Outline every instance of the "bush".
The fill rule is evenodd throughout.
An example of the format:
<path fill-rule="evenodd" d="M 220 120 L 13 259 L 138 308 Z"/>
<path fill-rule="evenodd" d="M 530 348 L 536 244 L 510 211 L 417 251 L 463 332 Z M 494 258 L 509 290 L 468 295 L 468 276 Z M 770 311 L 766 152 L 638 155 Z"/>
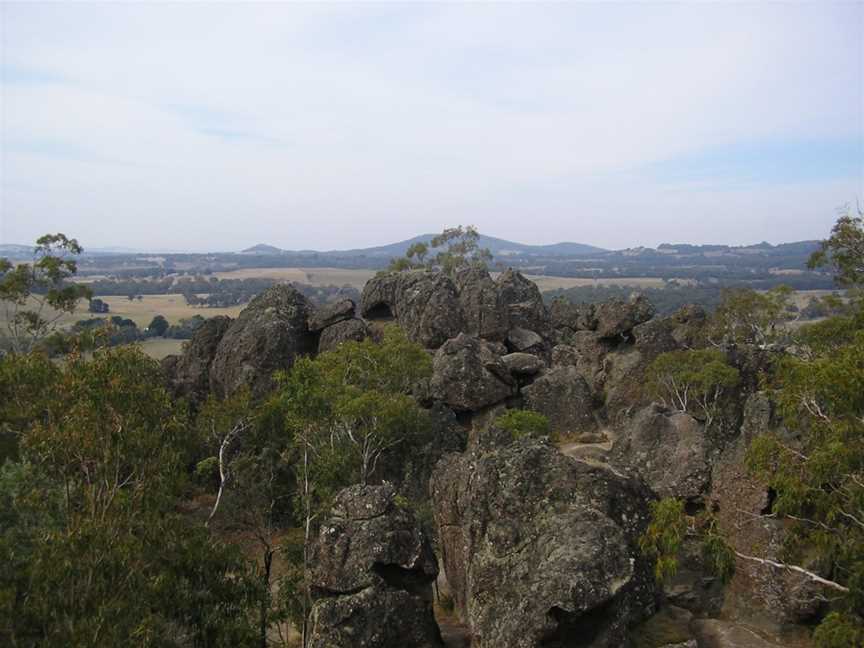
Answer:
<path fill-rule="evenodd" d="M 498 427 L 512 434 L 513 438 L 516 439 L 527 437 L 533 437 L 548 436 L 550 432 L 549 422 L 546 416 L 533 411 L 525 410 L 514 409 L 506 411 L 506 413 L 496 418 L 494 424 Z"/>

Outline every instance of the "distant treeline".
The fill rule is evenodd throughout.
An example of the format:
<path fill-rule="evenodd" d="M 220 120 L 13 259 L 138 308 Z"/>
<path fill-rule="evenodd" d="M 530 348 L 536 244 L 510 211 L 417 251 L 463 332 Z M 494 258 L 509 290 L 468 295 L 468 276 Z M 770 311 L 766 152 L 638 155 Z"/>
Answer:
<path fill-rule="evenodd" d="M 551 290 L 543 293 L 544 300 L 548 303 L 557 298 L 562 298 L 572 303 L 599 303 L 613 299 L 626 300 L 634 291 L 643 294 L 655 307 L 659 315 L 668 315 L 688 304 L 697 304 L 712 313 L 722 301 L 723 287 L 717 286 L 696 286 L 680 285 L 671 281 L 665 288 L 638 288 L 627 286 L 588 286 Z M 789 310 L 799 315 L 800 319 L 814 319 L 835 314 L 825 303 L 812 297 L 805 306 L 799 310 L 797 306 L 790 305 Z"/>
<path fill-rule="evenodd" d="M 121 296 L 132 298 L 142 295 L 169 294 L 182 294 L 189 305 L 203 307 L 230 307 L 247 303 L 258 294 L 277 283 L 273 278 L 221 279 L 214 277 L 196 276 L 192 277 L 166 277 L 154 279 L 99 279 L 88 284 L 96 297 Z M 345 298 L 351 298 L 358 302 L 360 294 L 358 290 L 350 285 L 338 286 L 314 286 L 293 282 L 294 287 L 317 305 Z"/>

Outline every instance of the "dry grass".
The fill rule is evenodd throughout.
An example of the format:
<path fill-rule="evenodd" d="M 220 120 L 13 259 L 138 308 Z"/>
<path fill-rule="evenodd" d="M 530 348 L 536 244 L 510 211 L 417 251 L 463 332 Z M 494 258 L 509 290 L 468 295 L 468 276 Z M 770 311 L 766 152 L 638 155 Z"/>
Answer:
<path fill-rule="evenodd" d="M 184 340 L 161 338 L 151 338 L 140 343 L 141 348 L 147 355 L 156 360 L 160 360 L 169 355 L 181 353 Z"/>
<path fill-rule="evenodd" d="M 349 285 L 360 290 L 370 278 L 377 272 L 373 270 L 330 268 L 308 268 L 298 267 L 296 268 L 250 268 L 216 273 L 212 274 L 218 278 L 231 279 L 269 278 L 279 281 L 291 281 L 316 286 L 334 285 L 338 286 Z"/>
<path fill-rule="evenodd" d="M 133 320 L 141 328 L 148 326 L 154 315 L 161 314 L 172 324 L 197 314 L 206 317 L 225 315 L 236 317 L 244 306 L 236 306 L 229 308 L 197 308 L 189 306 L 182 295 L 177 294 L 145 295 L 140 300 L 129 301 L 127 297 L 117 296 L 101 297 L 109 306 L 110 310 L 109 314 L 89 314 L 87 301 L 81 301 L 74 313 L 61 315 L 57 323 L 62 327 L 70 326 L 79 320 L 94 317 L 109 317 L 115 315 Z M 0 326 L 4 325 L 6 316 L 3 308 L 0 308 Z M 51 317 L 51 313 L 46 313 L 45 317 Z"/>
<path fill-rule="evenodd" d="M 529 279 L 537 284 L 541 292 L 558 289 L 566 289 L 575 287 L 592 286 L 629 286 L 635 288 L 663 288 L 665 284 L 664 279 L 660 278 L 627 277 L 615 278 L 600 278 L 596 279 L 584 278 L 562 277 L 539 275 L 524 275 Z"/>

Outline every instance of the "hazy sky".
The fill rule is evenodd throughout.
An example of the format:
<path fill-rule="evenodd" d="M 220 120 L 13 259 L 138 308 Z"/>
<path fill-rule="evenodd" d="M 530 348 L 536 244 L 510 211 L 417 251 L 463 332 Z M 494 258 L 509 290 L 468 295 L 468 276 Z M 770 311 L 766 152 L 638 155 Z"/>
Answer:
<path fill-rule="evenodd" d="M 483 233 L 533 244 L 569 240 L 616 248 L 670 242 L 779 242 L 826 236 L 838 206 L 864 197 L 864 91 L 862 87 L 864 7 L 861 3 L 568 3 L 564 4 L 274 3 L 43 3 L 2 4 L 2 176 L 0 180 L 0 243 L 28 243 L 44 231 L 63 231 L 90 247 L 113 245 L 158 249 L 236 250 L 261 241 L 292 249 L 359 247 L 398 240 L 460 223 L 475 223 Z"/>

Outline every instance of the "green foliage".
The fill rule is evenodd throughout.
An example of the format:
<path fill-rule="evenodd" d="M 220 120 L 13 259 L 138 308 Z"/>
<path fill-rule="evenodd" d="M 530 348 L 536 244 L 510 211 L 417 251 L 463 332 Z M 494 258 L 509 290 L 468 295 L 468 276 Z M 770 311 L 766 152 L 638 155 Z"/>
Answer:
<path fill-rule="evenodd" d="M 724 289 L 722 293 L 722 300 L 710 322 L 708 337 L 722 344 L 745 344 L 764 345 L 776 341 L 782 332 L 782 324 L 792 318 L 788 310 L 790 296 L 793 291 L 785 286 L 779 286 L 765 292 L 758 292 L 749 288 Z"/>
<path fill-rule="evenodd" d="M 644 555 L 654 560 L 654 566 L 655 576 L 658 582 L 665 582 L 677 572 L 678 566 L 678 555 L 687 531 L 687 524 L 683 501 L 675 498 L 666 498 L 650 503 L 651 521 L 639 540 L 639 546 Z"/>
<path fill-rule="evenodd" d="M 92 296 L 88 288 L 68 281 L 77 271 L 77 264 L 73 257 L 81 253 L 82 249 L 75 239 L 70 239 L 60 233 L 52 235 L 44 235 L 37 240 L 32 261 L 15 265 L 7 259 L 0 258 L 0 302 L 4 306 L 7 335 L 11 350 L 16 353 L 25 353 L 32 349 L 36 342 L 51 333 L 61 314 L 74 312 L 78 300 Z"/>
<path fill-rule="evenodd" d="M 864 629 L 859 618 L 838 612 L 830 612 L 815 630 L 813 637 L 815 644 L 820 648 L 860 648 L 864 643 Z"/>
<path fill-rule="evenodd" d="M 666 405 L 678 410 L 687 412 L 711 425 L 718 413 L 722 397 L 733 389 L 739 383 L 740 377 L 738 370 L 728 364 L 723 353 L 715 349 L 692 349 L 664 353 L 658 356 L 647 369 L 646 376 L 649 392 Z"/>
<path fill-rule="evenodd" d="M 550 425 L 547 417 L 539 413 L 528 410 L 512 409 L 506 412 L 495 419 L 494 424 L 498 427 L 512 434 L 514 439 L 529 437 L 533 437 L 548 436 L 550 431 Z"/>
<path fill-rule="evenodd" d="M 170 325 L 163 315 L 155 315 L 153 318 L 147 328 L 153 335 L 160 336 L 164 336 Z"/>
<path fill-rule="evenodd" d="M 846 212 L 836 222 L 828 239 L 822 241 L 819 250 L 810 257 L 808 265 L 811 269 L 828 266 L 833 270 L 836 282 L 844 286 L 854 286 L 861 285 L 864 280 L 864 214 L 859 206 L 855 214 L 848 206 Z"/>
<path fill-rule="evenodd" d="M 716 528 L 716 523 L 713 517 L 709 517 L 706 524 L 707 528 L 702 541 L 702 553 L 706 563 L 715 575 L 724 583 L 729 582 L 734 574 L 736 563 L 735 553 Z"/>
<path fill-rule="evenodd" d="M 474 226 L 460 226 L 446 229 L 428 242 L 413 243 L 408 249 L 405 256 L 392 260 L 387 270 L 392 272 L 423 268 L 431 270 L 439 270 L 452 276 L 457 270 L 468 267 L 486 267 L 493 257 L 488 249 L 480 248 L 478 244 L 480 234 Z M 433 255 L 429 256 L 432 251 L 438 251 Z"/>
<path fill-rule="evenodd" d="M 21 395 L 14 385 L 5 385 L 15 398 L 30 399 L 31 385 L 45 375 L 51 376 L 52 388 L 14 423 L 21 437 L 21 463 L 6 464 L 0 475 L 0 635 L 15 645 L 74 645 L 209 646 L 249 645 L 255 635 L 247 614 L 260 598 L 260 591 L 238 551 L 214 541 L 200 524 L 193 524 L 175 513 L 192 445 L 184 409 L 175 407 L 162 386 L 159 366 L 133 346 L 96 352 L 90 361 L 74 355 L 53 371 L 33 355 L 3 360 L 8 372 L 21 378 Z"/>
<path fill-rule="evenodd" d="M 15 458 L 17 454 L 18 438 L 33 422 L 43 420 L 48 416 L 50 403 L 57 397 L 56 389 L 61 377 L 61 372 L 58 366 L 42 354 L 30 354 L 22 355 L 12 354 L 0 359 L 0 439 L 3 443 L 0 447 L 0 464 L 7 458 Z"/>

